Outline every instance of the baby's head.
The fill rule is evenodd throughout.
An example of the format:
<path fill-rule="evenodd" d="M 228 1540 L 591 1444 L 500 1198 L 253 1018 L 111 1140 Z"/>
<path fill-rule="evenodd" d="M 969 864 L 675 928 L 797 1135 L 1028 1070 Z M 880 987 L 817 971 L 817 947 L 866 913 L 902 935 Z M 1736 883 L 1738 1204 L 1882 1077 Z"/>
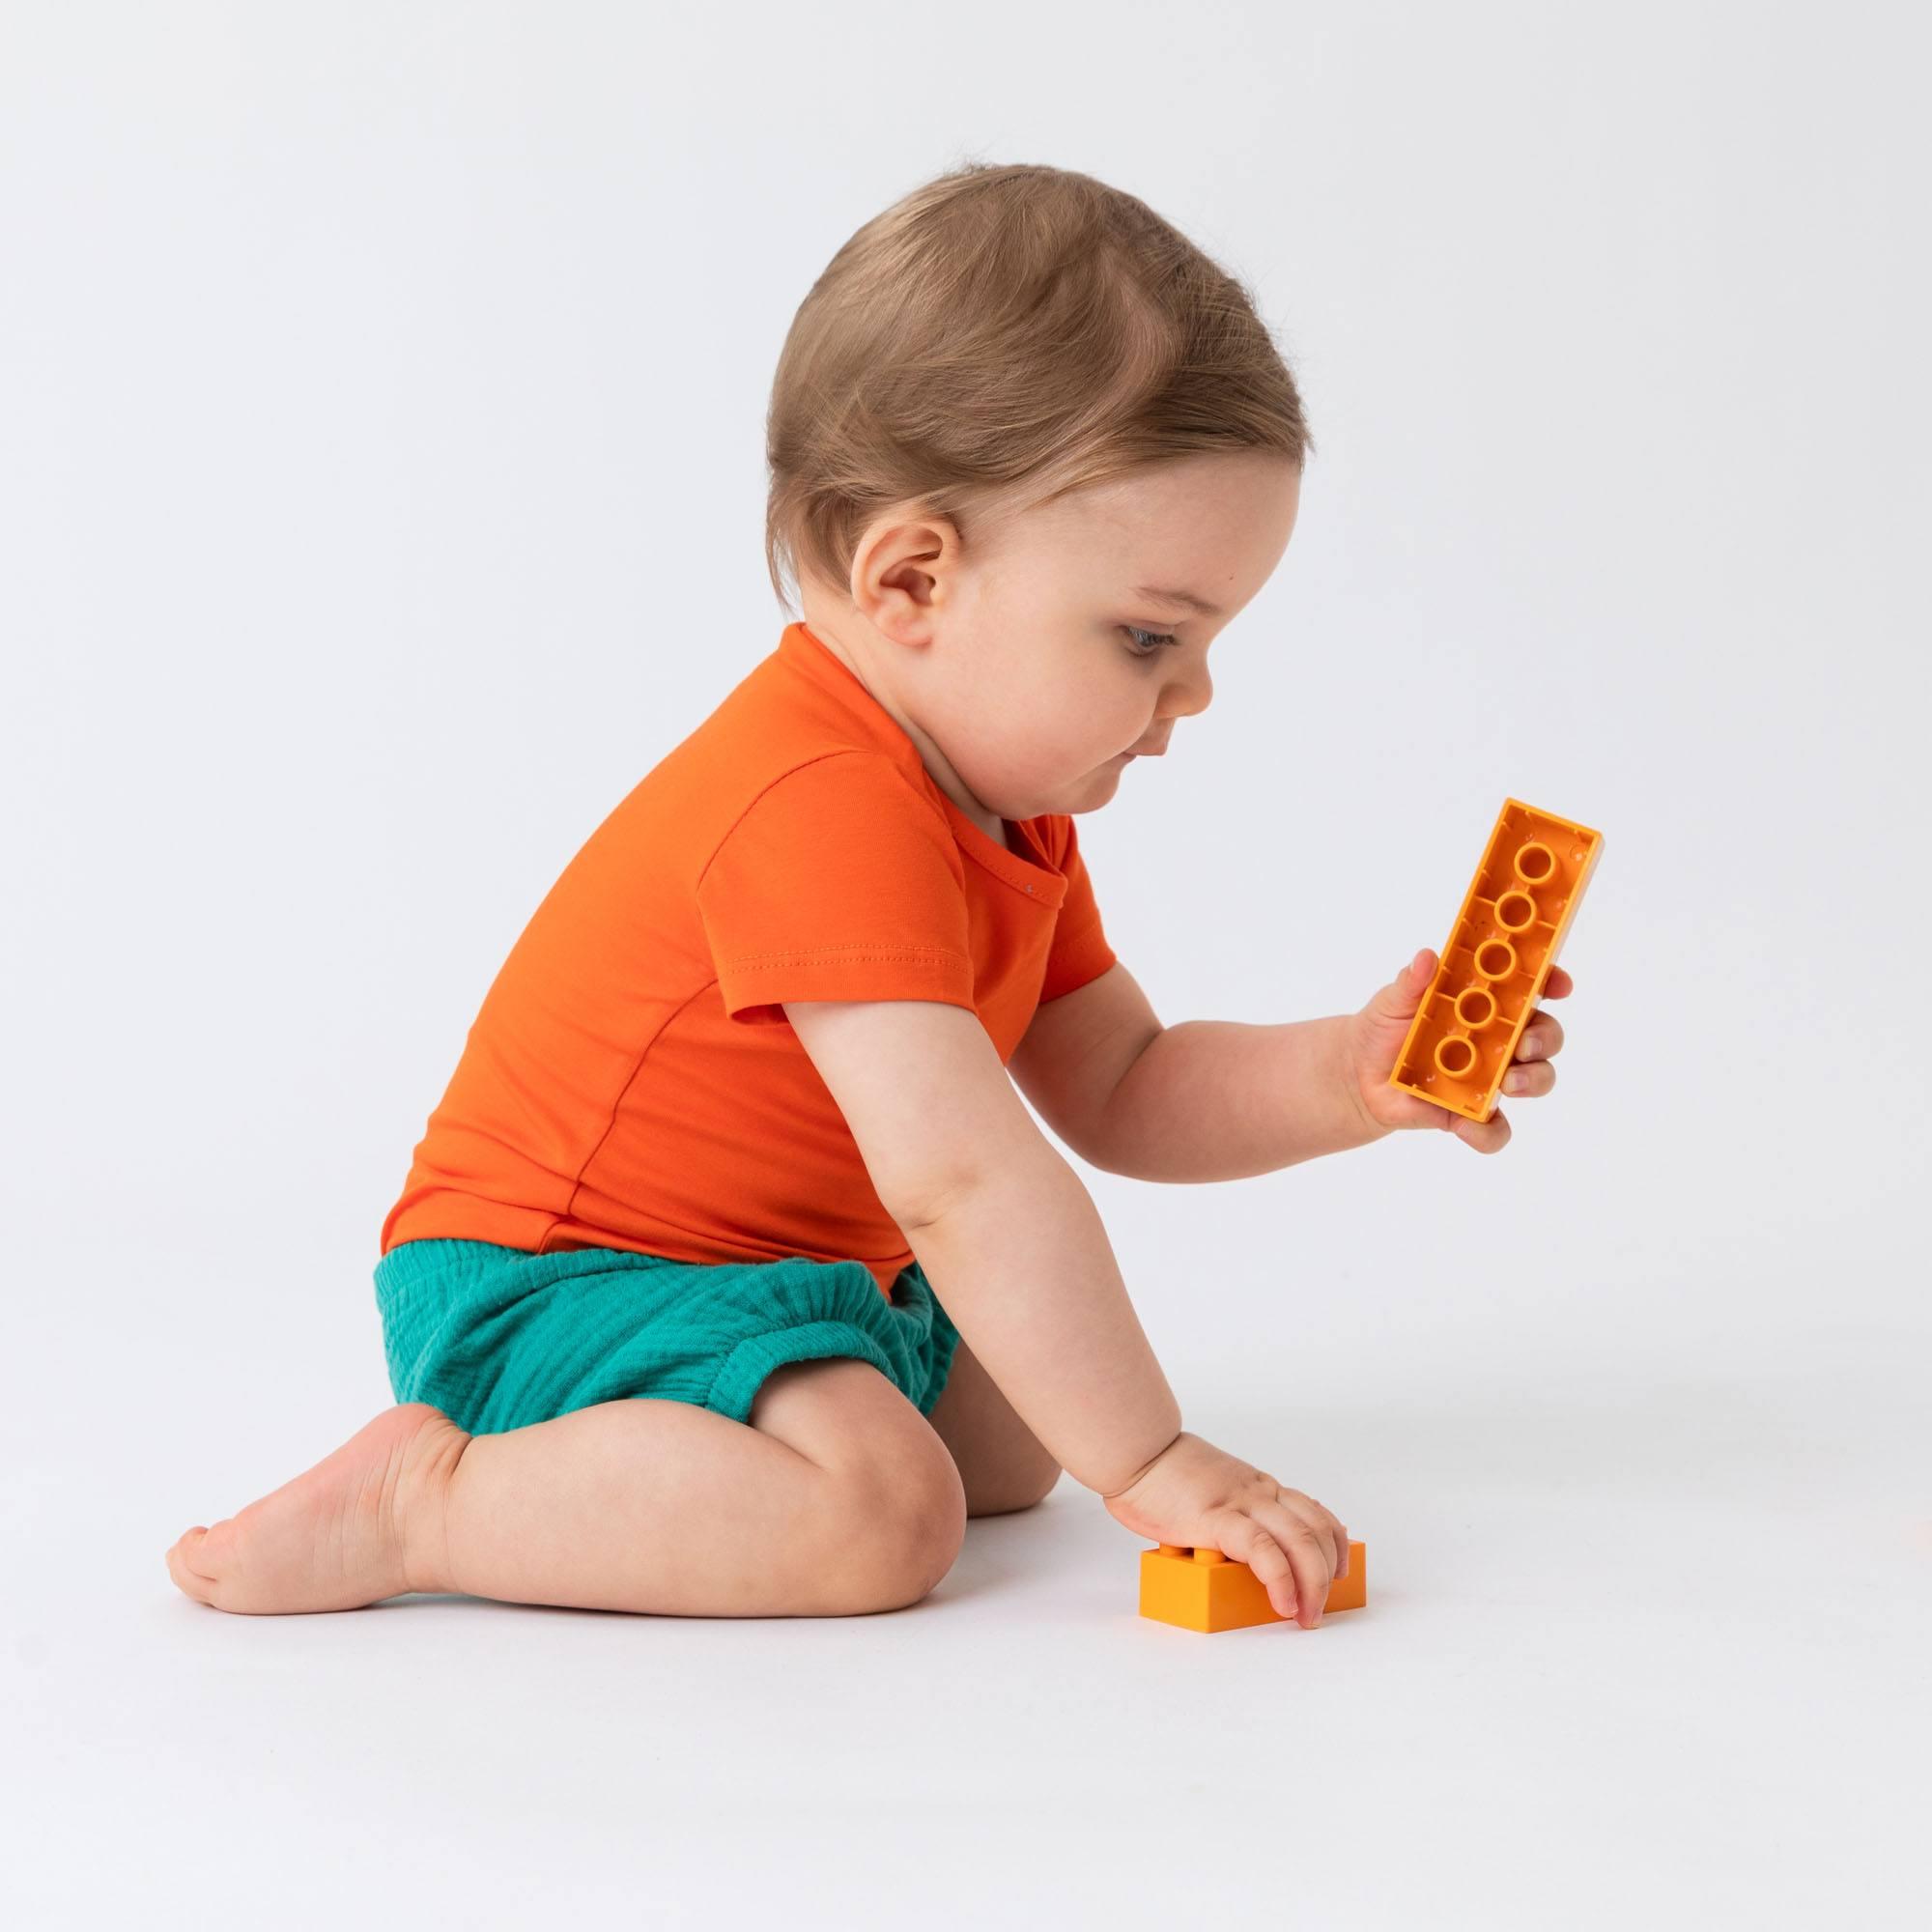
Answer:
<path fill-rule="evenodd" d="M 1273 573 L 1292 534 L 1308 438 L 1294 383 L 1243 286 L 1139 200 L 1083 174 L 1043 166 L 969 164 L 926 184 L 860 228 L 836 253 L 798 310 L 777 366 L 768 418 L 767 563 L 781 606 L 788 565 L 805 623 L 852 668 L 915 741 L 934 778 L 965 808 L 1008 818 L 1090 810 L 1111 799 L 1129 752 L 1163 751 L 1176 719 L 1208 703 L 1208 644 Z M 1182 592 L 1212 608 L 1202 611 L 1159 592 Z"/>

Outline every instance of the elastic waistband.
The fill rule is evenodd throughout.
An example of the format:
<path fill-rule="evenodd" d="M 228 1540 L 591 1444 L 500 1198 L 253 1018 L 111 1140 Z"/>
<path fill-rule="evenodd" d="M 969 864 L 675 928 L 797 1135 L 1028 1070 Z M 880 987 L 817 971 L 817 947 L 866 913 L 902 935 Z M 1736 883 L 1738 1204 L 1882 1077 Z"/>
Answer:
<path fill-rule="evenodd" d="M 401 1242 L 380 1258 L 375 1270 L 378 1280 L 412 1278 L 459 1264 L 491 1265 L 534 1258 L 532 1252 L 496 1243 L 472 1239 L 449 1237 L 423 1237 Z"/>

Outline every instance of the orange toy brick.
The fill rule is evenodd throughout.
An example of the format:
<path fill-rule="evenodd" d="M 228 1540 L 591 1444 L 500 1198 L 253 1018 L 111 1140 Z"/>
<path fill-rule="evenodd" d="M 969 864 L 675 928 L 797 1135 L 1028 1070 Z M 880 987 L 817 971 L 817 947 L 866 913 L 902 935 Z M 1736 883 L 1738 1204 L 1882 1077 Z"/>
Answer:
<path fill-rule="evenodd" d="M 1140 1614 L 1187 1629 L 1210 1633 L 1287 1620 L 1274 1610 L 1264 1586 L 1250 1568 L 1213 1548 L 1160 1545 L 1141 1552 Z M 1352 1540 L 1349 1546 L 1349 1575 L 1332 1580 L 1323 1606 L 1323 1614 L 1366 1605 L 1366 1545 Z"/>
<path fill-rule="evenodd" d="M 1507 798 L 1432 980 L 1406 1038 L 1389 1084 L 1478 1122 L 1489 1120 L 1521 1035 L 1534 1010 L 1602 851 L 1602 833 Z"/>

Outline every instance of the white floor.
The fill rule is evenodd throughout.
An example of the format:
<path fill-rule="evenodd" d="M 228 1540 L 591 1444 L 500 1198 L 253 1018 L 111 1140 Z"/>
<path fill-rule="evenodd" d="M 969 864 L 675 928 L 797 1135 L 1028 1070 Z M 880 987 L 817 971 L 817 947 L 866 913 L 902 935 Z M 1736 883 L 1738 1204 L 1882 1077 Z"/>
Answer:
<path fill-rule="evenodd" d="M 174 1592 L 161 1559 L 172 1537 L 295 1473 L 367 1416 L 343 1410 L 342 1382 L 372 1395 L 359 1309 L 277 1409 L 243 1392 L 260 1340 L 240 1323 L 211 1362 L 157 1318 L 137 1357 L 101 1364 L 114 1400 L 67 1439 L 20 1407 L 9 1412 L 8 1885 L 25 1926 L 542 1926 L 585 1910 L 650 1926 L 1221 1926 L 1236 1922 L 1334 1927 L 1924 1926 L 1932 1918 L 1925 1854 L 1932 1577 L 1922 1349 L 1822 1314 L 1786 1369 L 1743 1349 L 1734 1378 L 1687 1378 L 1652 1351 L 1456 1374 L 1453 1403 L 1346 1356 L 1323 1371 L 1341 1392 L 1286 1412 L 1228 1364 L 1169 1363 L 1178 1385 L 1215 1392 L 1189 1423 L 1233 1445 L 1306 1444 L 1288 1479 L 1340 1501 L 1370 1550 L 1371 1605 L 1309 1634 L 1284 1624 L 1208 1637 L 1137 1617 L 1137 1542 L 1068 1480 L 1037 1511 L 974 1522 L 955 1571 L 915 1609 L 862 1619 L 687 1622 L 417 1596 L 349 1615 L 247 1620 L 204 1609 Z"/>

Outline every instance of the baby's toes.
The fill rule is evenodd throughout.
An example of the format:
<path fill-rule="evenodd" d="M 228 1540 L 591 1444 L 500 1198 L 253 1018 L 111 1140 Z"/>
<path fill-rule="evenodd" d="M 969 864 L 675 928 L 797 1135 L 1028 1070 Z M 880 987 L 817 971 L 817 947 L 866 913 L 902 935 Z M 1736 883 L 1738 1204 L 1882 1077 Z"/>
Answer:
<path fill-rule="evenodd" d="M 195 1526 L 185 1533 L 167 1552 L 166 1561 L 171 1577 L 185 1593 L 205 1604 L 212 1604 L 216 1578 L 196 1567 L 203 1560 L 200 1553 L 207 1541 L 208 1532 L 205 1526 Z"/>

